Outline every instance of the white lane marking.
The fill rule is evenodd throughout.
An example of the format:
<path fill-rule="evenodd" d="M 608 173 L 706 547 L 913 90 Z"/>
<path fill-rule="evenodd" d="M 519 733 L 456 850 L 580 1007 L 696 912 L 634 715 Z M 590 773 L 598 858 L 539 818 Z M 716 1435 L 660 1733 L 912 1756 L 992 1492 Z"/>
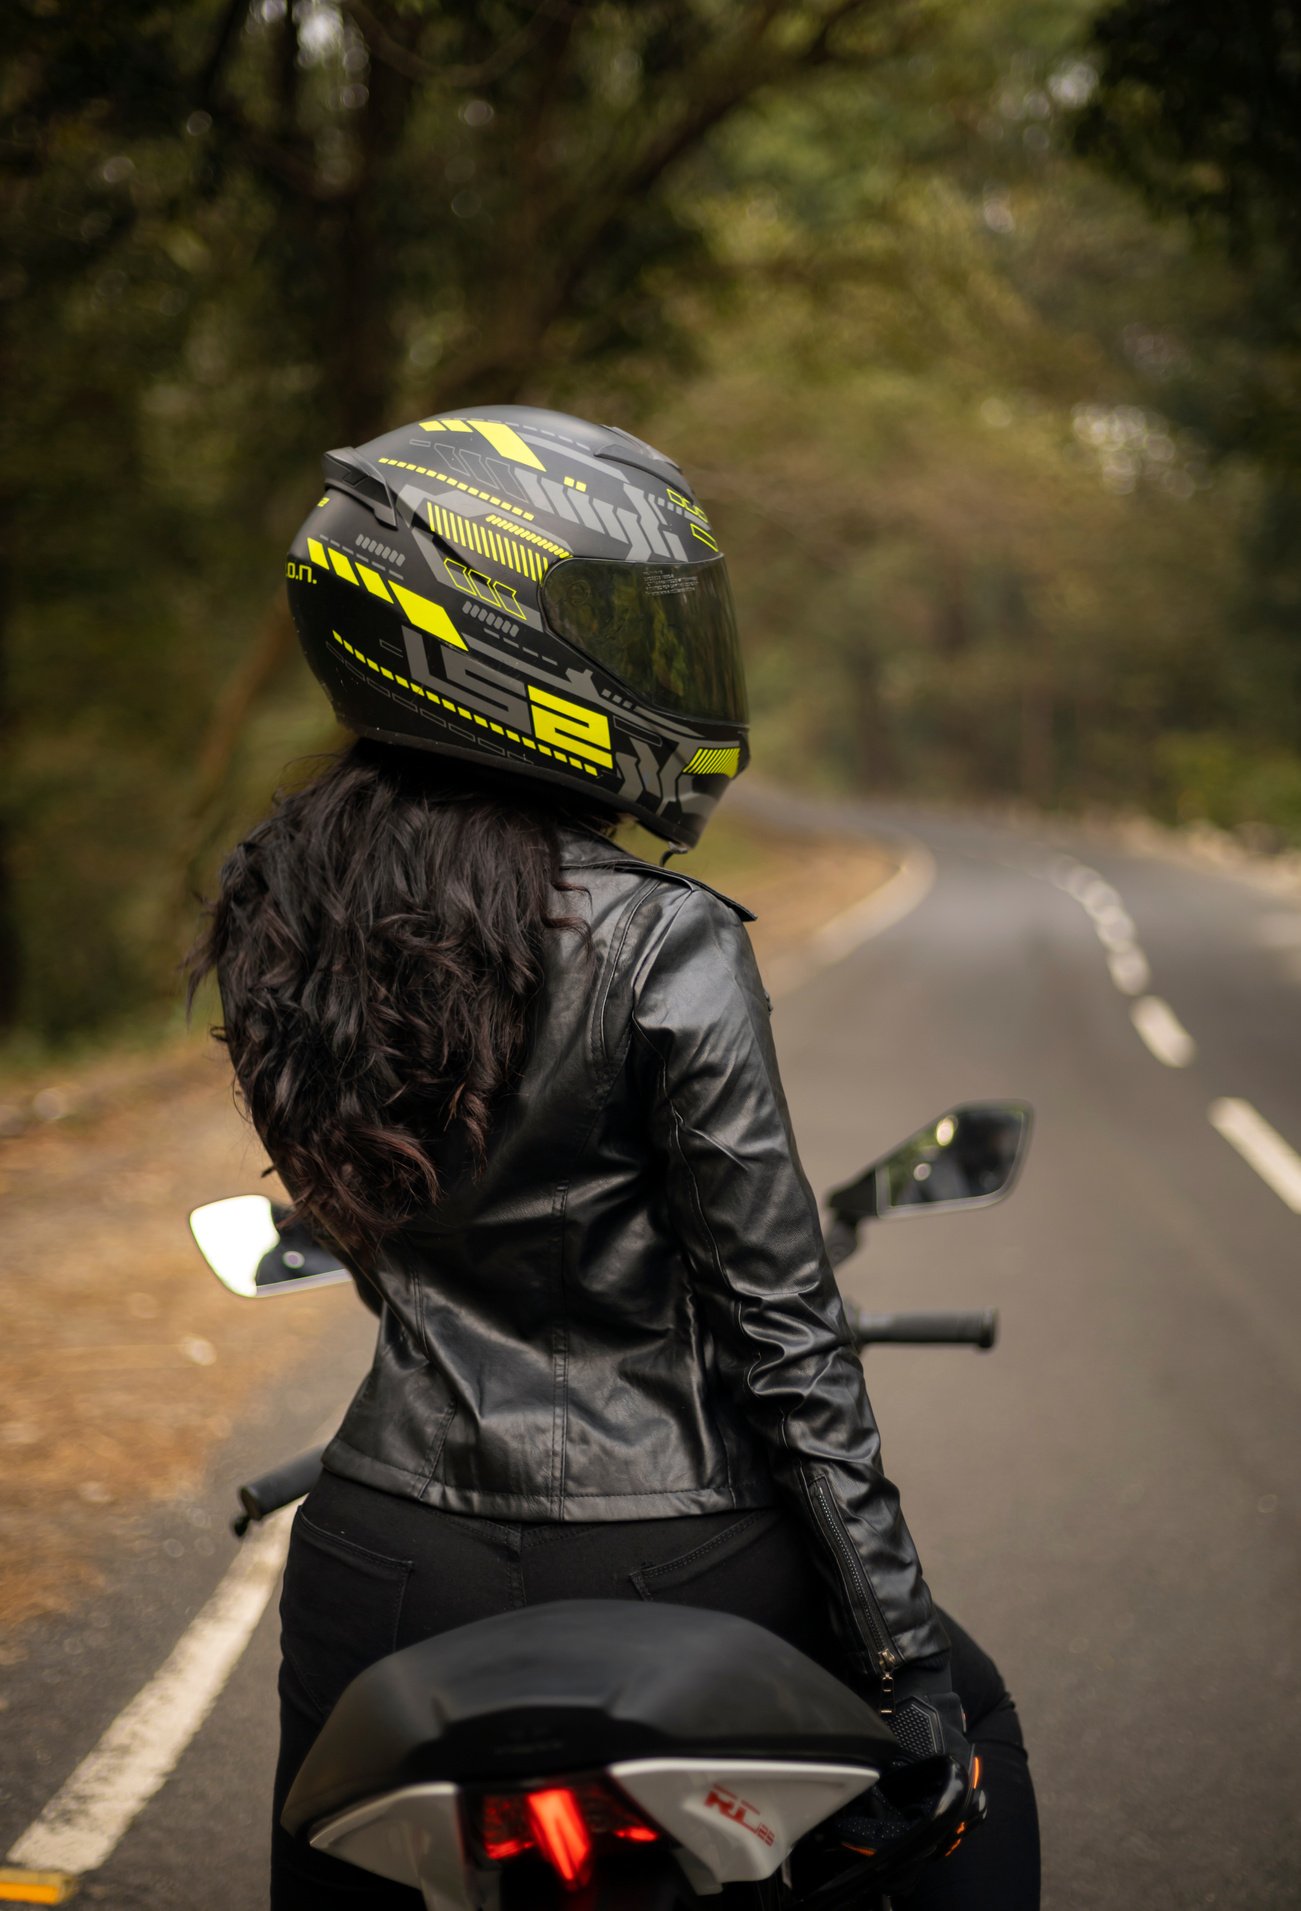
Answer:
<path fill-rule="evenodd" d="M 1131 1006 L 1131 1018 L 1138 1033 L 1152 1054 L 1166 1066 L 1176 1068 L 1188 1066 L 1196 1056 L 1196 1044 L 1167 1003 L 1159 997 L 1148 995 L 1137 999 Z"/>
<path fill-rule="evenodd" d="M 1212 1103 L 1208 1111 L 1210 1123 L 1242 1156 L 1293 1212 L 1301 1214 L 1301 1157 L 1249 1102 L 1234 1098 L 1221 1098 Z"/>
<path fill-rule="evenodd" d="M 1095 884 L 1100 884 L 1105 881 L 1096 870 L 1080 863 L 1068 862 L 1052 879 L 1055 884 L 1082 904 Z"/>
<path fill-rule="evenodd" d="M 1134 1025 L 1151 1052 L 1168 1067 L 1186 1067 L 1196 1055 L 1196 1045 L 1165 1002 L 1146 993 L 1151 983 L 1151 966 L 1137 939 L 1137 928 L 1115 887 L 1090 867 L 1064 855 L 1052 859 L 1041 872 L 1051 884 L 1082 904 L 1106 953 L 1109 974 L 1116 989 L 1126 996 L 1143 998 L 1130 1007 Z"/>
<path fill-rule="evenodd" d="M 936 860 L 927 847 L 914 839 L 908 841 L 902 864 L 880 887 L 830 920 L 810 937 L 801 953 L 774 964 L 768 974 L 769 992 L 775 999 L 793 993 L 821 971 L 841 961 L 873 937 L 894 926 L 922 902 L 936 880 Z"/>
<path fill-rule="evenodd" d="M 284 1513 L 271 1519 L 243 1543 L 239 1556 L 158 1672 L 109 1726 L 97 1744 L 11 1848 L 8 1863 L 76 1874 L 94 1871 L 106 1861 L 140 1810 L 164 1783 L 207 1716 L 244 1649 L 273 1592 L 286 1558 L 291 1521 Z"/>
<path fill-rule="evenodd" d="M 1119 891 L 1093 868 L 1063 854 L 1050 860 L 1038 873 L 1084 908 L 1107 955 L 1108 969 L 1115 987 L 1124 995 L 1140 996 L 1149 988 L 1151 976 L 1149 963 L 1137 940 L 1136 924 L 1125 908 Z"/>
<path fill-rule="evenodd" d="M 1088 883 L 1083 892 L 1078 898 L 1091 916 L 1099 918 L 1123 906 L 1118 890 L 1099 876 Z"/>
<path fill-rule="evenodd" d="M 1105 949 L 1113 952 L 1136 946 L 1136 928 L 1132 919 L 1123 908 L 1112 908 L 1094 916 L 1094 928 Z"/>
<path fill-rule="evenodd" d="M 1120 992 L 1133 996 L 1141 995 L 1148 989 L 1151 979 L 1150 967 L 1142 950 L 1134 945 L 1112 951 L 1108 957 L 1108 968 L 1114 984 Z"/>
<path fill-rule="evenodd" d="M 930 851 L 920 843 L 910 844 L 902 865 L 882 886 L 823 925 L 810 940 L 811 952 L 820 967 L 841 960 L 864 942 L 888 929 L 918 906 L 933 886 L 936 876 L 936 862 Z"/>

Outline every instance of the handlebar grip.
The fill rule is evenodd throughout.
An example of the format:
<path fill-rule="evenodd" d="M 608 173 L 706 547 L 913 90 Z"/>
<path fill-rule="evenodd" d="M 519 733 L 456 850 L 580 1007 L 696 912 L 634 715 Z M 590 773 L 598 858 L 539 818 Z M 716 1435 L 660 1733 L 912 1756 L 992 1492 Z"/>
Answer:
<path fill-rule="evenodd" d="M 242 1537 L 250 1524 L 259 1521 L 310 1492 L 320 1478 L 323 1447 L 317 1447 L 302 1454 L 254 1480 L 238 1487 L 238 1496 L 244 1513 L 231 1523 L 237 1536 Z"/>
<path fill-rule="evenodd" d="M 987 1350 L 997 1344 L 998 1318 L 995 1309 L 972 1312 L 870 1315 L 851 1305 L 847 1310 L 852 1337 L 858 1347 L 879 1344 L 963 1344 Z"/>

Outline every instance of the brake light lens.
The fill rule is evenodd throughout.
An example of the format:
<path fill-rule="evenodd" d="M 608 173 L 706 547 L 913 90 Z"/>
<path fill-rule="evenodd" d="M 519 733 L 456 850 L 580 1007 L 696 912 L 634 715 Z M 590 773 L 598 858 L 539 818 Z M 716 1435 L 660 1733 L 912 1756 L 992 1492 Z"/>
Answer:
<path fill-rule="evenodd" d="M 477 1844 L 489 1864 L 502 1864 L 532 1853 L 547 1862 L 568 1890 L 579 1891 L 590 1879 L 598 1850 L 658 1843 L 662 1835 L 611 1784 L 593 1779 L 576 1785 L 540 1787 L 525 1791 L 480 1794 L 471 1809 Z"/>
<path fill-rule="evenodd" d="M 529 1817 L 538 1848 L 567 1885 L 582 1885 L 590 1878 L 593 1853 L 592 1839 L 578 1800 L 573 1791 L 566 1788 L 555 1788 L 529 1793 L 527 1801 Z"/>
<path fill-rule="evenodd" d="M 520 1794 L 484 1797 L 480 1802 L 479 1818 L 480 1840 L 486 1858 L 493 1863 L 504 1862 L 534 1848 L 535 1842 L 528 1815 L 526 1798 Z"/>

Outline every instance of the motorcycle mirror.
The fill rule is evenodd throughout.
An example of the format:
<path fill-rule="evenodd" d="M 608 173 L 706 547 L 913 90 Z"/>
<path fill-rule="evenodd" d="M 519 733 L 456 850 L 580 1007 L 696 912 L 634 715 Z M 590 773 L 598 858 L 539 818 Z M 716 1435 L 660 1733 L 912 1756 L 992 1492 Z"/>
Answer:
<path fill-rule="evenodd" d="M 829 1195 L 827 1204 L 837 1218 L 855 1224 L 867 1219 L 897 1218 L 944 1208 L 968 1208 L 988 1205 L 1005 1197 L 1015 1180 L 1028 1145 L 1033 1113 L 1027 1104 L 1009 1103 L 966 1103 L 953 1108 L 866 1169 L 859 1178 Z"/>
<path fill-rule="evenodd" d="M 260 1195 L 244 1195 L 216 1201 L 197 1208 L 189 1215 L 189 1225 L 200 1252 L 223 1285 L 240 1297 L 262 1298 L 272 1294 L 340 1284 L 352 1278 L 334 1253 L 319 1246 L 301 1225 L 289 1222 L 289 1210 Z"/>

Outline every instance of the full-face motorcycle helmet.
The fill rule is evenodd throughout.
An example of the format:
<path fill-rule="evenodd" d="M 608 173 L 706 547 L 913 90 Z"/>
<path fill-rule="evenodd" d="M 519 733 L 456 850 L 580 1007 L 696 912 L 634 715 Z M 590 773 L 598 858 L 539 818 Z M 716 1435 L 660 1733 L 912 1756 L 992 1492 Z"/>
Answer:
<path fill-rule="evenodd" d="M 306 658 L 345 728 L 366 737 L 481 763 L 537 781 L 581 790 L 587 799 L 628 814 L 674 845 L 693 846 L 723 792 L 749 761 L 745 686 L 727 570 L 708 518 L 676 464 L 629 434 L 549 410 L 509 406 L 440 414 L 324 457 L 325 492 L 294 540 L 288 563 L 288 599 Z"/>

